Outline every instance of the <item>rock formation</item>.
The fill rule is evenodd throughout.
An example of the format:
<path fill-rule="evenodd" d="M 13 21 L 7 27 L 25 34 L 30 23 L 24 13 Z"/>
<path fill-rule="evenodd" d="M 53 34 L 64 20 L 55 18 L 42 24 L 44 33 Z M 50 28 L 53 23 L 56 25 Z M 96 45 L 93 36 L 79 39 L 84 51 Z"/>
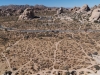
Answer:
<path fill-rule="evenodd" d="M 94 9 L 90 18 L 89 17 L 89 21 L 93 22 L 98 21 L 96 22 L 100 22 L 100 8 L 96 8 L 98 9 Z"/>
<path fill-rule="evenodd" d="M 90 11 L 90 9 L 88 5 L 86 4 L 83 6 L 82 6 L 80 10 L 76 12 L 78 13 L 82 12 L 82 13 Z"/>
<path fill-rule="evenodd" d="M 63 13 L 63 8 L 61 6 L 61 8 L 57 10 L 57 14 L 59 14 Z"/>
<path fill-rule="evenodd" d="M 90 11 L 90 9 L 88 5 L 87 4 L 85 5 L 81 8 L 81 11 Z"/>
<path fill-rule="evenodd" d="M 29 20 L 34 18 L 34 14 L 33 9 L 29 8 L 26 8 L 22 14 L 20 15 L 18 20 Z"/>

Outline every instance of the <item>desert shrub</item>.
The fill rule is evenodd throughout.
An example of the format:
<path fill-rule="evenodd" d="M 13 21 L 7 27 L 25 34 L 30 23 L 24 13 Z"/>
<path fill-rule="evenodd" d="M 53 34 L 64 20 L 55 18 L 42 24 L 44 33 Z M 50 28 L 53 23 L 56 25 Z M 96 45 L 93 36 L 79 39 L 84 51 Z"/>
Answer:
<path fill-rule="evenodd" d="M 100 67 L 97 65 L 93 66 L 97 69 L 95 70 L 100 70 Z"/>
<path fill-rule="evenodd" d="M 95 23 L 99 23 L 96 19 L 94 22 Z"/>

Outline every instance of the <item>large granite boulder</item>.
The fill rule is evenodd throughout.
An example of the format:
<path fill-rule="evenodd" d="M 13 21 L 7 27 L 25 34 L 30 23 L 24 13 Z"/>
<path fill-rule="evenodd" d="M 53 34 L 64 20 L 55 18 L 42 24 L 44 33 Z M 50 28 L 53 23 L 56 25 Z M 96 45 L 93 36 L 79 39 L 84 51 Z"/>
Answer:
<path fill-rule="evenodd" d="M 100 8 L 96 8 L 98 9 L 94 9 L 90 18 L 89 17 L 89 21 L 94 22 L 100 22 Z"/>
<path fill-rule="evenodd" d="M 29 8 L 26 8 L 22 14 L 20 15 L 18 20 L 29 20 L 34 18 L 34 14 L 33 9 Z"/>

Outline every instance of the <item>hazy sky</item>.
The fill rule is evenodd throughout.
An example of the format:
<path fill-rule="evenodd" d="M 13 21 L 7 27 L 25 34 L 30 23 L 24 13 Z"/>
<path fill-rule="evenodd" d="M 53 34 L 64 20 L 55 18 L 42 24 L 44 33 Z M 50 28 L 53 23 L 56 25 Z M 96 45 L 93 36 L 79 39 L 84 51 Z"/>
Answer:
<path fill-rule="evenodd" d="M 26 4 L 33 5 L 39 4 L 40 5 L 51 6 L 53 6 L 62 7 L 60 6 L 65 7 L 70 7 L 79 6 L 83 6 L 84 4 L 88 4 L 90 7 L 96 5 L 100 4 L 100 0 L 0 0 L 0 5 L 8 5 L 13 4 L 22 5 Z"/>

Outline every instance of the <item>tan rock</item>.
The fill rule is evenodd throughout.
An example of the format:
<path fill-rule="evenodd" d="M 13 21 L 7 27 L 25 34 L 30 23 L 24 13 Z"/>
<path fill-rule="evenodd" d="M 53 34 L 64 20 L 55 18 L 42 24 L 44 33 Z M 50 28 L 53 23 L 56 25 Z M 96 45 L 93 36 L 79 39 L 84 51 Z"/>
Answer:
<path fill-rule="evenodd" d="M 22 14 L 20 15 L 18 20 L 26 20 L 33 19 L 34 18 L 34 14 L 33 9 L 29 8 L 26 8 Z"/>
<path fill-rule="evenodd" d="M 100 8 L 96 8 L 98 9 L 94 9 L 90 18 L 89 17 L 89 21 L 94 22 L 94 21 L 98 21 L 99 23 L 100 19 Z"/>
<path fill-rule="evenodd" d="M 81 11 L 90 11 L 90 9 L 88 5 L 86 3 L 81 9 Z"/>
<path fill-rule="evenodd" d="M 76 12 L 78 13 L 82 12 L 82 13 L 90 11 L 90 9 L 88 5 L 86 3 L 85 5 L 81 7 L 81 9 Z"/>

